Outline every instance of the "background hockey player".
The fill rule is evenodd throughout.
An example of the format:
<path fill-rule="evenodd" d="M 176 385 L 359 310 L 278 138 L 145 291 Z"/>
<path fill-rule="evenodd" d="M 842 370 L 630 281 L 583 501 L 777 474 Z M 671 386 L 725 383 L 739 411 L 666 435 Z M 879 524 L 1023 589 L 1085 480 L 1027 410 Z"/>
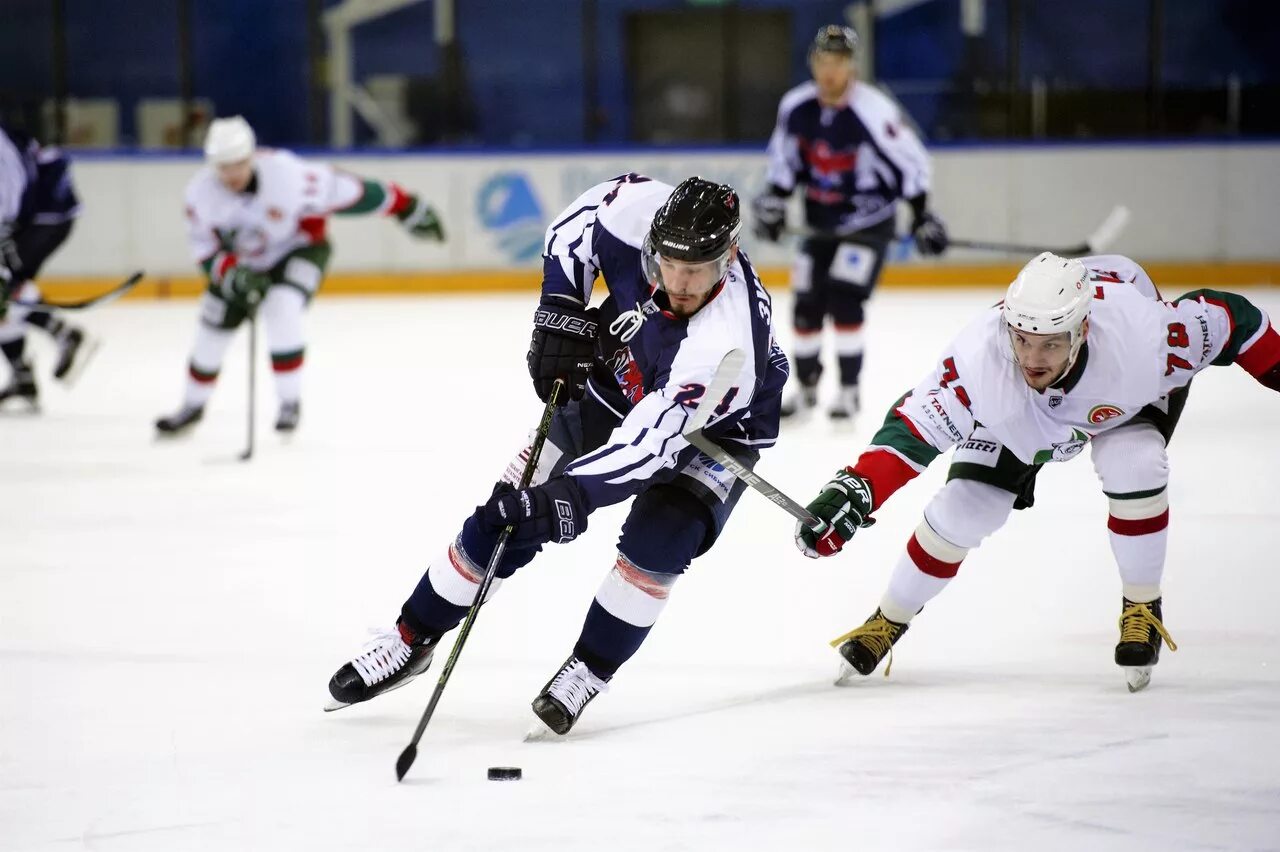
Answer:
<path fill-rule="evenodd" d="M 23 303 L 38 301 L 42 295 L 35 281 L 43 264 L 67 238 L 81 208 L 71 180 L 69 160 L 63 151 L 54 147 L 42 147 L 35 139 L 19 131 L 0 128 L 0 346 L 12 371 L 7 385 L 0 389 L 0 404 L 11 399 L 21 399 L 34 406 L 38 399 L 38 390 L 31 362 L 25 354 L 27 326 L 36 326 L 50 335 L 58 346 L 53 376 L 64 381 L 79 371 L 92 350 L 83 330 L 62 320 L 51 309 L 25 307 Z"/>
<path fill-rule="evenodd" d="M 303 313 L 321 284 L 332 248 L 325 233 L 328 215 L 380 214 L 394 217 L 414 237 L 443 241 L 444 231 L 436 213 L 427 203 L 393 183 L 364 179 L 324 164 L 308 162 L 285 150 L 257 149 L 254 132 L 241 116 L 213 120 L 205 142 L 206 164 L 186 187 L 189 250 L 210 281 L 201 302 L 199 322 L 182 405 L 176 413 L 156 420 L 160 434 L 181 433 L 200 420 L 219 373 L 233 331 L 255 310 L 264 321 L 280 406 L 275 429 L 288 433 L 298 426 L 305 343 Z"/>
<path fill-rule="evenodd" d="M 1072 460 L 1089 443 L 1093 464 L 1109 502 L 1108 531 L 1124 590 L 1116 658 L 1133 690 L 1146 685 L 1164 639 L 1176 650 L 1162 622 L 1161 588 L 1169 520 L 1167 445 L 1184 407 L 1191 377 L 1209 366 L 1237 363 L 1268 388 L 1280 391 L 1280 339 L 1266 314 L 1242 296 L 1209 290 L 1195 291 L 1165 303 L 1142 268 L 1122 255 L 1067 260 L 1045 252 L 1026 265 L 1009 287 L 1004 303 L 982 314 L 947 347 L 933 372 L 893 407 L 857 463 L 840 471 L 808 508 L 827 525 L 818 531 L 797 525 L 796 543 L 811 558 L 835 554 L 893 493 L 949 447 L 958 445 L 944 488 L 931 500 L 897 564 L 879 608 L 864 624 L 834 642 L 850 668 L 868 675 L 907 629 L 910 619 L 954 577 L 967 552 L 1004 524 L 1011 510 L 1032 506 L 1035 477 L 1044 463 Z"/>
<path fill-rule="evenodd" d="M 938 255 L 948 247 L 943 223 L 928 209 L 931 168 L 928 153 L 896 104 L 874 86 L 857 80 L 853 61 L 858 39 L 852 29 L 833 25 L 820 29 L 810 49 L 809 64 L 814 79 L 791 90 L 780 101 L 777 125 L 768 144 L 768 191 L 753 201 L 756 234 L 774 242 L 785 232 L 786 200 L 799 183 L 803 185 L 806 224 L 817 234 L 803 238 L 793 264 L 794 377 L 798 386 L 783 405 L 783 417 L 812 409 L 818 401 L 823 329 L 826 317 L 832 318 L 841 388 L 828 414 L 836 420 L 854 417 L 859 405 L 859 378 L 862 367 L 864 306 L 879 279 L 888 246 L 894 238 L 897 199 L 907 199 L 913 212 L 912 230 L 918 250 L 924 255 Z"/>
<path fill-rule="evenodd" d="M 587 190 L 546 231 L 542 293 L 527 361 L 538 395 L 546 401 L 557 378 L 566 378 L 573 400 L 557 413 L 531 489 L 515 491 L 525 457 L 516 458 L 486 503 L 476 508 L 454 540 L 432 563 L 406 603 L 396 626 L 335 674 L 330 683 L 331 709 L 363 701 L 398 686 L 425 670 L 442 635 L 460 623 L 474 599 L 500 531 L 510 522 L 516 526 L 496 575 L 504 579 L 531 560 L 545 542 L 568 542 L 585 531 L 592 510 L 635 497 L 619 541 L 617 557 L 589 609 L 574 651 L 532 704 L 536 715 L 555 733 L 568 733 L 584 708 L 640 646 L 665 605 L 677 577 L 714 544 L 745 486 L 692 448 L 681 432 L 696 405 L 718 406 L 707 433 L 748 464 L 775 441 L 781 393 L 787 374 L 786 356 L 773 343 L 769 297 L 738 244 L 739 200 L 732 188 L 692 177 L 675 188 L 631 173 Z M 734 348 L 750 354 L 734 387 L 721 399 L 701 398 L 723 356 Z M 587 308 L 597 273 L 604 276 L 610 292 L 599 311 Z"/>

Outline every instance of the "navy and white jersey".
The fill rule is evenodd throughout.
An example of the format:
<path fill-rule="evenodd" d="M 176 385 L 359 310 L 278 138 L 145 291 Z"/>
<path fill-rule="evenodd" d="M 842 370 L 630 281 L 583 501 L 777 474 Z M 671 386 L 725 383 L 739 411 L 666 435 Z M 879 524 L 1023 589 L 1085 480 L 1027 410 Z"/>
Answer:
<path fill-rule="evenodd" d="M 831 108 L 820 103 L 816 84 L 811 81 L 791 89 L 780 101 L 777 124 L 768 145 L 768 182 L 780 192 L 789 195 L 799 183 L 805 186 L 806 220 L 812 228 L 828 231 L 857 231 L 882 222 L 894 215 L 896 199 L 912 199 L 930 190 L 931 159 L 920 140 L 895 103 L 872 84 L 854 81 L 840 104 Z"/>
<path fill-rule="evenodd" d="M 16 230 L 31 225 L 55 225 L 64 223 L 78 216 L 80 206 L 72 185 L 67 156 L 57 147 L 42 147 L 35 139 L 24 133 L 0 127 L 0 222 Z"/>
<path fill-rule="evenodd" d="M 778 435 L 780 394 L 788 376 L 787 359 L 774 340 L 770 297 L 741 249 L 718 290 L 694 316 L 684 320 L 663 309 L 665 300 L 647 280 L 642 270 L 641 249 L 654 215 L 674 189 L 670 185 L 631 173 L 593 187 L 576 200 L 548 227 L 544 249 L 543 293 L 589 302 L 597 275 L 603 275 L 610 294 L 601 308 L 600 361 L 586 391 L 623 419 L 600 448 L 577 459 L 565 471 L 576 478 L 591 509 L 625 500 L 653 480 L 697 462 L 698 453 L 681 434 L 693 412 L 701 404 L 717 406 L 706 432 L 732 453 L 750 455 L 774 443 Z M 741 348 L 748 356 L 737 381 L 723 399 L 707 400 L 702 397 L 724 355 Z"/>

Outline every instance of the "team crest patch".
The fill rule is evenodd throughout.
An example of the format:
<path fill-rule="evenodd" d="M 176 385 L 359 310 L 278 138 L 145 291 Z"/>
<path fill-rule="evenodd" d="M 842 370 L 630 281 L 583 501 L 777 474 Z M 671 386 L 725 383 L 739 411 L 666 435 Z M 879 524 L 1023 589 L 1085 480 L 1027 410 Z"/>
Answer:
<path fill-rule="evenodd" d="M 1072 429 L 1072 440 L 1053 443 L 1051 449 L 1037 451 L 1033 459 L 1033 464 L 1041 464 L 1066 461 L 1076 456 L 1081 452 L 1091 436 L 1078 429 Z"/>
<path fill-rule="evenodd" d="M 1096 424 L 1123 415 L 1125 411 L 1113 405 L 1106 404 L 1093 407 L 1089 412 L 1088 417 L 1088 422 Z"/>

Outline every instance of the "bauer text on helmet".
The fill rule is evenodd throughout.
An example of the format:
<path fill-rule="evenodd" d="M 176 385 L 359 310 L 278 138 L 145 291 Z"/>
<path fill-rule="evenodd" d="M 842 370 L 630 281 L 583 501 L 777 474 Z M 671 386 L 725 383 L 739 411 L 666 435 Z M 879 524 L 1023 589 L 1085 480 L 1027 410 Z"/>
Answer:
<path fill-rule="evenodd" d="M 1074 363 L 1087 335 L 1088 319 L 1093 293 L 1088 281 L 1088 273 L 1082 263 L 1046 252 L 1037 256 L 1021 270 L 1008 289 L 1003 305 L 1003 317 L 1009 333 L 1014 355 L 1028 384 L 1038 390 L 1043 390 L 1064 375 Z"/>
<path fill-rule="evenodd" d="M 682 316 L 690 316 L 705 304 L 723 281 L 736 254 L 738 236 L 741 226 L 739 198 L 731 187 L 692 176 L 681 183 L 655 215 L 642 251 L 642 259 L 646 276 L 654 287 L 665 291 L 673 313 Z"/>

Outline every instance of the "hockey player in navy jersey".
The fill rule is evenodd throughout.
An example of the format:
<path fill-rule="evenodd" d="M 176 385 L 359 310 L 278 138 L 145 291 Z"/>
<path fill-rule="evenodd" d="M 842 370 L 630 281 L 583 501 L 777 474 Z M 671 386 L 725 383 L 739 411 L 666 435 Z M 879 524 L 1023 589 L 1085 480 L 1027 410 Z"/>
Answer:
<path fill-rule="evenodd" d="M 461 622 L 474 599 L 501 530 L 510 523 L 515 527 L 495 576 L 505 579 L 533 559 L 545 542 L 568 542 L 585 531 L 592 510 L 635 497 L 620 537 L 616 559 L 595 596 L 573 652 L 533 702 L 534 713 L 556 734 L 568 733 L 585 707 L 639 648 L 666 603 L 676 579 L 715 542 L 746 485 L 692 447 L 681 432 L 698 405 L 717 406 L 706 433 L 748 465 L 775 440 L 788 363 L 773 339 L 770 298 L 738 244 L 741 211 L 734 189 L 694 177 L 675 187 L 630 173 L 591 188 L 560 214 L 546 232 L 542 292 L 527 361 L 538 395 L 546 402 L 557 379 L 566 379 L 572 400 L 557 411 L 530 489 L 515 490 L 526 455 L 515 459 L 487 501 L 474 511 L 428 569 L 404 605 L 396 625 L 338 670 L 329 683 L 332 710 L 363 701 L 399 686 L 426 669 L 442 636 Z M 750 353 L 735 384 L 721 400 L 701 399 L 724 355 L 735 348 Z M 588 307 L 597 274 L 604 277 L 610 293 L 598 310 Z"/>
<path fill-rule="evenodd" d="M 68 158 L 59 148 L 42 146 L 28 134 L 0 127 L 0 346 L 11 368 L 9 383 L 0 389 L 0 405 L 11 399 L 20 399 L 35 407 L 39 396 L 33 368 L 25 353 L 27 326 L 39 327 L 53 338 L 58 350 L 52 375 L 61 381 L 71 378 L 81 369 L 92 349 L 83 330 L 60 319 L 50 309 L 29 307 L 27 303 L 38 301 L 41 295 L 35 281 L 43 264 L 68 237 L 80 207 L 71 181 Z"/>
<path fill-rule="evenodd" d="M 853 61 L 858 41 L 853 29 L 833 25 L 820 29 L 810 49 L 809 63 L 813 79 L 787 92 L 780 102 L 777 125 L 768 144 L 768 190 L 754 201 L 755 231 L 760 238 L 777 241 L 786 229 L 786 200 L 799 185 L 803 185 L 805 216 L 811 232 L 803 239 L 793 265 L 795 394 L 784 403 L 783 417 L 809 411 L 817 405 L 823 330 L 827 316 L 833 321 L 841 389 L 828 414 L 837 421 L 852 418 L 859 408 L 859 379 L 863 361 L 864 305 L 879 279 L 888 246 L 894 238 L 897 201 L 905 198 L 913 212 L 912 233 L 921 255 L 940 255 L 948 245 L 945 228 L 928 207 L 931 169 L 929 155 L 895 103 L 873 85 L 857 80 Z"/>

